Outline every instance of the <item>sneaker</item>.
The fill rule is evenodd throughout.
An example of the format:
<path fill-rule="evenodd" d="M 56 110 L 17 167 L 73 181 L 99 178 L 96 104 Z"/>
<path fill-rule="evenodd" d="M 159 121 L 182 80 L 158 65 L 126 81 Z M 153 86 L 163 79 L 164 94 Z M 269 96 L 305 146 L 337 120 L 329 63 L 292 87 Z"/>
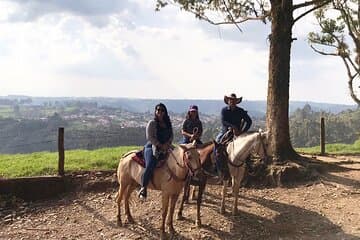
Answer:
<path fill-rule="evenodd" d="M 146 187 L 141 187 L 138 193 L 138 197 L 142 200 L 145 200 L 147 196 L 147 191 Z"/>

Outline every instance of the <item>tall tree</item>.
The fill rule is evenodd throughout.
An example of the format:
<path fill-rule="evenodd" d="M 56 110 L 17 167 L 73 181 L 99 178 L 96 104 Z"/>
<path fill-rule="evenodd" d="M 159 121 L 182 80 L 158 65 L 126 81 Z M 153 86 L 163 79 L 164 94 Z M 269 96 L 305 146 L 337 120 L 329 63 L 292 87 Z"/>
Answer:
<path fill-rule="evenodd" d="M 198 18 L 206 21 L 214 25 L 233 24 L 241 31 L 240 24 L 246 21 L 253 20 L 260 20 L 265 23 L 271 21 L 270 48 L 268 71 L 268 83 L 267 106 L 266 125 L 269 132 L 269 151 L 275 162 L 280 162 L 297 158 L 298 156 L 291 144 L 289 130 L 289 117 L 288 113 L 289 103 L 290 54 L 291 46 L 293 40 L 292 35 L 292 29 L 295 23 L 300 19 L 311 12 L 331 2 L 331 0 L 312 0 L 294 4 L 292 0 L 157 0 L 157 10 L 169 4 L 177 5 L 181 8 L 192 13 Z M 222 15 L 221 19 L 212 17 Z M 309 10 L 303 10 L 306 6 Z M 295 11 L 300 14 L 295 15 Z M 212 14 L 215 12 L 221 14 Z"/>
<path fill-rule="evenodd" d="M 360 65 L 360 27 L 359 23 L 360 17 L 360 0 L 334 0 L 331 4 L 316 10 L 315 15 L 320 27 L 320 32 L 311 32 L 309 35 L 309 41 L 313 50 L 322 55 L 337 56 L 341 58 L 347 70 L 349 92 L 353 100 L 360 106 L 360 82 Z M 320 47 L 324 47 L 321 50 Z"/>

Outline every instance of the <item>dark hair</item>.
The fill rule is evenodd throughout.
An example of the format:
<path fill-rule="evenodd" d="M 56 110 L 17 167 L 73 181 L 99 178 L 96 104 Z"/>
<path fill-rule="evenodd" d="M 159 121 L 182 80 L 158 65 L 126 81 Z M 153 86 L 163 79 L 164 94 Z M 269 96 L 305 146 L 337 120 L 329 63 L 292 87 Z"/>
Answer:
<path fill-rule="evenodd" d="M 172 125 L 168 113 L 166 106 L 162 103 L 160 103 L 155 106 L 155 112 L 157 108 L 162 108 L 164 110 L 164 114 L 163 119 L 166 125 L 169 129 L 172 129 Z M 154 113 L 154 119 L 157 123 L 159 121 L 156 116 L 156 113 Z"/>
<path fill-rule="evenodd" d="M 195 119 L 197 120 L 201 120 L 199 119 L 198 108 L 196 105 L 191 105 L 189 108 L 189 109 L 186 115 L 186 119 L 190 119 L 190 113 L 192 109 L 195 110 L 196 110 L 196 115 Z"/>

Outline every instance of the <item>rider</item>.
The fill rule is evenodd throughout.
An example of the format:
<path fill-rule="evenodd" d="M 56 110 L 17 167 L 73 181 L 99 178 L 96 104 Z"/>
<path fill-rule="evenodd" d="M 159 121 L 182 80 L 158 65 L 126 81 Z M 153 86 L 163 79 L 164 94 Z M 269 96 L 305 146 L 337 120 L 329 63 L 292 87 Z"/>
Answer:
<path fill-rule="evenodd" d="M 147 197 L 147 186 L 151 178 L 160 156 L 162 155 L 164 156 L 169 149 L 170 149 L 172 145 L 173 135 L 172 125 L 166 107 L 163 103 L 158 103 L 155 107 L 154 119 L 150 120 L 147 125 L 146 130 L 146 139 L 148 140 L 144 148 L 145 170 L 142 176 L 141 181 L 141 187 L 139 191 L 139 198 L 144 199 Z"/>
<path fill-rule="evenodd" d="M 242 100 L 242 97 L 238 98 L 235 93 L 232 93 L 228 96 L 224 95 L 224 102 L 228 105 L 221 109 L 221 116 L 222 128 L 221 132 L 217 135 L 216 140 L 218 143 L 222 142 L 225 133 L 229 130 L 231 130 L 233 135 L 237 136 L 244 132 L 247 132 L 251 126 L 252 122 L 251 118 L 248 114 L 244 109 L 237 106 Z M 216 166 L 220 166 L 218 162 L 216 162 Z"/>
<path fill-rule="evenodd" d="M 251 126 L 252 122 L 251 118 L 248 114 L 244 109 L 237 106 L 242 100 L 242 97 L 238 98 L 234 92 L 228 96 L 224 95 L 224 101 L 227 105 L 221 111 L 221 118 L 222 128 L 221 132 L 217 135 L 216 139 L 217 143 L 221 141 L 224 134 L 230 129 L 232 129 L 233 133 L 237 136 L 242 133 L 248 131 Z"/>
<path fill-rule="evenodd" d="M 198 110 L 198 106 L 194 105 L 191 105 L 187 113 L 186 118 L 183 123 L 181 132 L 183 136 L 181 143 L 189 143 L 193 141 L 194 140 L 196 140 L 196 144 L 202 144 L 202 142 L 200 139 L 203 131 L 202 124 L 202 123 L 199 118 Z"/>

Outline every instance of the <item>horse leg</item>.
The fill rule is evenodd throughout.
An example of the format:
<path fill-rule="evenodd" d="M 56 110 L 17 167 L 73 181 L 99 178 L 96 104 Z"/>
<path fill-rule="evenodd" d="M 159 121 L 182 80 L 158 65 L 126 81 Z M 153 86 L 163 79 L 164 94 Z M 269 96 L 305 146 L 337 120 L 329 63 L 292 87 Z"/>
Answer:
<path fill-rule="evenodd" d="M 238 196 L 240 185 L 240 181 L 236 180 L 234 182 L 233 188 L 232 186 L 233 190 L 234 200 L 233 204 L 232 215 L 237 215 L 238 211 L 237 204 L 238 206 Z"/>
<path fill-rule="evenodd" d="M 192 188 L 191 195 L 191 199 L 194 200 L 196 199 L 195 194 L 196 190 L 196 186 L 194 185 Z"/>
<path fill-rule="evenodd" d="M 118 226 L 122 226 L 121 215 L 121 203 L 123 196 L 124 192 L 126 188 L 124 185 L 124 183 L 120 183 L 119 189 L 116 197 L 117 207 L 117 222 Z"/>
<path fill-rule="evenodd" d="M 127 217 L 127 222 L 132 224 L 133 222 L 134 224 L 134 220 L 131 214 L 129 203 L 129 199 L 131 195 L 132 191 L 133 192 L 136 187 L 136 185 L 134 184 L 132 184 L 127 187 L 127 190 L 125 194 L 124 205 L 125 203 L 125 213 Z"/>
<path fill-rule="evenodd" d="M 183 220 L 184 218 L 182 214 L 184 202 L 185 202 L 187 198 L 188 200 L 189 195 L 189 191 L 188 191 L 190 187 L 190 182 L 188 181 L 186 181 L 184 186 L 183 193 L 183 197 L 181 201 L 179 209 L 177 215 L 177 220 Z"/>
<path fill-rule="evenodd" d="M 178 198 L 179 194 L 172 194 L 170 197 L 170 209 L 168 217 L 167 223 L 171 237 L 174 236 L 175 232 L 173 225 L 173 218 L 176 202 Z"/>
<path fill-rule="evenodd" d="M 201 222 L 200 210 L 202 199 L 203 194 L 205 189 L 207 178 L 206 180 L 206 176 L 205 178 L 200 180 L 198 196 L 197 197 L 197 216 L 196 225 L 197 227 L 201 227 L 202 223 Z"/>
<path fill-rule="evenodd" d="M 160 230 L 160 238 L 161 240 L 166 239 L 165 226 L 165 222 L 168 210 L 169 200 L 169 195 L 165 192 L 163 190 L 162 195 L 162 220 Z"/>
<path fill-rule="evenodd" d="M 234 176 L 233 181 L 233 187 L 232 185 L 234 200 L 233 205 L 232 214 L 235 215 L 238 213 L 238 207 L 237 209 L 238 203 L 238 199 L 239 191 L 241 184 L 241 183 L 244 178 L 246 170 L 246 167 L 242 167 L 238 169 L 237 174 Z"/>
<path fill-rule="evenodd" d="M 227 181 L 223 181 L 222 197 L 220 209 L 220 213 L 223 214 L 225 214 L 225 201 L 227 186 Z"/>

